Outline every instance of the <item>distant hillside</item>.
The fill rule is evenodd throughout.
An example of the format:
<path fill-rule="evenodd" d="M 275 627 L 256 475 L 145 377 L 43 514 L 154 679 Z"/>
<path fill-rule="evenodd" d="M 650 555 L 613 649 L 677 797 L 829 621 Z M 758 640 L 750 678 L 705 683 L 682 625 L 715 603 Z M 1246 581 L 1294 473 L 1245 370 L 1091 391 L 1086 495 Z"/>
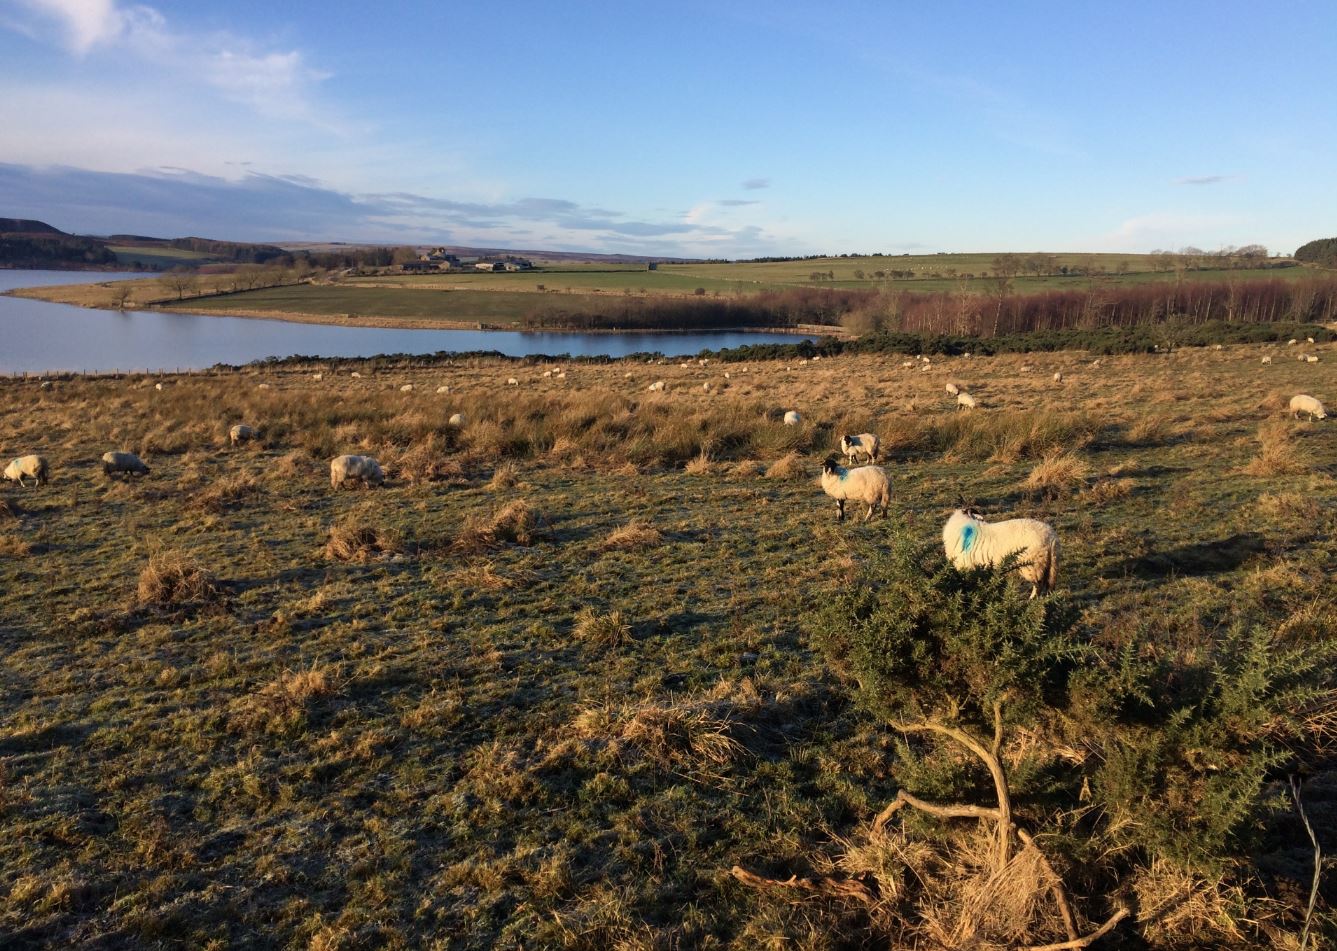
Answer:
<path fill-rule="evenodd" d="M 1337 238 L 1328 238 L 1311 241 L 1300 247 L 1295 253 L 1294 257 L 1298 260 L 1327 267 L 1337 267 Z"/>
<path fill-rule="evenodd" d="M 46 223 L 30 219 L 10 218 L 0 217 L 0 234 L 45 235 L 63 236 L 65 233 Z"/>
<path fill-rule="evenodd" d="M 637 255 L 490 247 L 462 246 L 431 244 L 433 248 L 440 248 L 447 253 L 462 257 L 497 258 L 505 256 L 523 257 L 538 262 L 594 263 L 599 264 L 645 264 L 651 262 L 681 264 L 702 263 L 701 259 L 669 257 L 660 255 Z M 298 242 L 284 243 L 279 246 L 291 252 L 305 251 L 313 254 L 319 254 L 388 247 L 354 242 L 336 242 Z"/>

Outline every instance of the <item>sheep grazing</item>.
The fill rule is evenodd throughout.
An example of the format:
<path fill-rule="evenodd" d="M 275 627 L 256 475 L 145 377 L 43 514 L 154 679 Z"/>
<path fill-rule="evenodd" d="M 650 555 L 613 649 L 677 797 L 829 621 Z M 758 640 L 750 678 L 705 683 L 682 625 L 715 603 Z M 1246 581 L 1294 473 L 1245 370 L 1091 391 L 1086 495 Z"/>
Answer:
<path fill-rule="evenodd" d="M 785 413 L 783 419 L 784 425 L 793 426 L 799 425 L 801 421 L 800 413 L 790 410 Z"/>
<path fill-rule="evenodd" d="M 323 381 L 323 372 L 317 372 L 312 375 L 313 381 L 318 382 Z"/>
<path fill-rule="evenodd" d="M 544 378 L 550 378 L 553 374 L 553 372 L 550 368 L 549 370 L 545 370 L 544 375 L 543 373 Z"/>
<path fill-rule="evenodd" d="M 1293 338 L 1287 341 L 1287 346 L 1293 346 L 1298 343 L 1297 339 Z"/>
<path fill-rule="evenodd" d="M 1029 373 L 1033 370 L 1032 366 L 1028 365 L 1024 365 L 1019 368 L 1019 373 Z"/>
<path fill-rule="evenodd" d="M 518 386 L 519 382 L 517 378 L 509 377 L 507 380 L 507 385 L 512 386 Z"/>
<path fill-rule="evenodd" d="M 128 475 L 148 475 L 150 470 L 135 453 L 110 451 L 104 454 L 101 459 L 104 475 L 111 476 L 116 473 L 124 473 Z"/>
<path fill-rule="evenodd" d="M 885 470 L 878 466 L 865 466 L 857 468 L 847 468 L 839 465 L 836 456 L 829 456 L 823 463 L 821 482 L 824 492 L 837 502 L 838 520 L 844 521 L 846 501 L 862 502 L 869 506 L 862 521 L 867 522 L 872 516 L 875 509 L 880 509 L 883 519 L 887 516 L 891 495 L 890 480 Z"/>
<path fill-rule="evenodd" d="M 1307 355 L 1305 359 L 1307 363 L 1315 363 L 1320 362 L 1320 358 L 1316 355 Z"/>
<path fill-rule="evenodd" d="M 1017 568 L 1021 577 L 1032 584 L 1031 598 L 1051 590 L 1056 583 L 1058 570 L 1058 535 L 1051 526 L 1038 520 L 1024 518 L 990 523 L 959 509 L 951 515 L 943 529 L 943 543 L 947 558 L 959 571 L 986 565 L 999 565 L 1010 555 L 1020 553 L 1022 561 Z"/>
<path fill-rule="evenodd" d="M 436 392 L 438 395 L 450 393 L 450 388 L 447 384 L 437 387 Z"/>
<path fill-rule="evenodd" d="M 230 427 L 229 436 L 231 445 L 235 446 L 239 443 L 257 438 L 259 434 L 255 428 L 245 424 L 237 424 Z"/>
<path fill-rule="evenodd" d="M 8 481 L 17 482 L 22 487 L 26 485 L 24 480 L 28 478 L 33 479 L 36 486 L 45 485 L 49 478 L 49 466 L 45 457 L 35 454 L 30 454 L 14 458 L 3 471 L 3 478 Z"/>
<path fill-rule="evenodd" d="M 971 394 L 963 392 L 958 394 L 956 404 L 958 409 L 964 408 L 973 410 L 978 407 L 978 402 Z"/>
<path fill-rule="evenodd" d="M 1306 337 L 1308 345 L 1309 344 L 1314 344 L 1316 340 L 1312 337 Z"/>
<path fill-rule="evenodd" d="M 911 360 L 901 362 L 901 368 L 906 369 L 912 369 L 915 365 L 915 361 Z"/>
<path fill-rule="evenodd" d="M 662 380 L 659 380 L 649 385 L 648 390 L 651 392 L 664 392 L 666 383 Z"/>
<path fill-rule="evenodd" d="M 1261 358 L 1261 364 L 1268 364 L 1272 363 L 1272 358 L 1270 355 L 1266 355 Z"/>
<path fill-rule="evenodd" d="M 345 482 L 354 481 L 360 482 L 365 486 L 382 485 L 384 481 L 384 474 L 377 460 L 371 457 L 356 455 L 341 455 L 330 461 L 330 474 L 331 488 L 338 490 Z"/>
<path fill-rule="evenodd" d="M 1290 400 L 1289 408 L 1294 418 L 1298 418 L 1300 413 L 1307 413 L 1310 417 L 1311 421 L 1315 419 L 1322 420 L 1326 418 L 1326 412 L 1321 402 L 1315 397 L 1304 394 L 1297 394 Z"/>
<path fill-rule="evenodd" d="M 448 419 L 448 424 L 453 427 L 462 427 L 465 423 L 465 417 L 460 413 L 455 413 Z"/>
<path fill-rule="evenodd" d="M 408 393 L 413 391 L 413 384 L 409 383 L 405 383 L 399 387 L 400 392 Z"/>
<path fill-rule="evenodd" d="M 360 372 L 352 371 L 349 376 L 353 379 L 360 379 L 361 377 Z"/>
<path fill-rule="evenodd" d="M 1062 383 L 1063 379 L 1063 374 L 1060 372 L 1055 372 L 1053 375 L 1053 382 L 1058 383 Z"/>
<path fill-rule="evenodd" d="M 266 390 L 270 389 L 270 384 L 266 383 L 261 383 L 256 387 L 261 390 Z"/>
<path fill-rule="evenodd" d="M 877 463 L 880 450 L 880 440 L 877 435 L 870 433 L 864 433 L 857 435 L 843 435 L 840 441 L 841 452 L 852 464 L 863 458 L 872 463 Z"/>
<path fill-rule="evenodd" d="M 961 391 L 959 385 L 953 382 L 949 382 L 945 384 L 945 391 L 948 395 L 957 396 Z"/>
<path fill-rule="evenodd" d="M 159 382 L 155 384 L 155 391 L 163 391 L 163 383 Z"/>

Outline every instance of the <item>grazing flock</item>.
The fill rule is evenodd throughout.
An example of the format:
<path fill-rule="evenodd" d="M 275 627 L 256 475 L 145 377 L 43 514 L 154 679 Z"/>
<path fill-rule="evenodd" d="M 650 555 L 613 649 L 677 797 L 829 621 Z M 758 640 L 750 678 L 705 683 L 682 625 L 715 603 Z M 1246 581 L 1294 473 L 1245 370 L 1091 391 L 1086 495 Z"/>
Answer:
<path fill-rule="evenodd" d="M 959 570 L 1002 563 L 1017 555 L 1017 573 L 1032 586 L 1031 599 L 1052 589 L 1057 581 L 1059 536 L 1049 524 L 1028 517 L 988 523 L 972 510 L 956 509 L 943 527 L 942 538 L 946 558 Z M 849 465 L 842 465 L 834 452 L 824 460 L 819 481 L 825 494 L 836 502 L 838 520 L 844 521 L 846 502 L 866 504 L 865 523 L 878 511 L 885 519 L 891 502 L 891 481 L 886 469 L 880 465 L 881 439 L 874 433 L 841 436 L 838 449 Z M 350 483 L 367 487 L 384 485 L 386 477 L 378 461 L 371 456 L 344 454 L 330 460 L 330 488 L 337 490 Z M 3 470 L 3 479 L 26 487 L 30 479 L 34 486 L 44 486 L 50 479 L 50 465 L 39 453 L 14 457 Z M 109 450 L 100 458 L 104 475 L 147 476 L 151 470 L 135 453 Z M 1311 421 L 1327 419 L 1323 404 L 1312 395 L 1298 394 L 1291 399 L 1288 407 L 1294 419 L 1306 413 Z M 956 399 L 957 409 L 977 409 L 980 403 L 958 383 L 947 382 L 945 392 Z M 241 423 L 230 426 L 229 440 L 232 447 L 259 438 L 259 429 Z M 792 409 L 782 416 L 785 426 L 798 426 L 802 416 Z M 450 427 L 464 426 L 464 415 L 457 413 L 449 418 Z M 664 381 L 657 381 L 650 386 L 652 392 L 664 391 Z M 411 392 L 413 384 L 405 384 L 400 391 Z M 1062 373 L 1054 373 L 1054 382 L 1062 382 Z M 517 385 L 516 378 L 508 378 L 507 385 Z M 914 367 L 914 360 L 902 365 Z"/>

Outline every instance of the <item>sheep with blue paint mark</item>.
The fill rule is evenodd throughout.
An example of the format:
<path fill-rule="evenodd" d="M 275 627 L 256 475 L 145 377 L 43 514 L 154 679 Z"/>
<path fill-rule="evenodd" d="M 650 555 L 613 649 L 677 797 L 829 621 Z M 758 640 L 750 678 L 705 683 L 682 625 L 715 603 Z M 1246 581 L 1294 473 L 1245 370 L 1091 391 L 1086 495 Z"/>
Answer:
<path fill-rule="evenodd" d="M 47 484 L 49 476 L 49 466 L 45 457 L 35 454 L 28 454 L 13 459 L 6 467 L 3 472 L 3 478 L 8 481 L 17 482 L 21 487 L 25 486 L 25 479 L 30 478 L 34 480 L 34 484 L 39 486 Z"/>
<path fill-rule="evenodd" d="M 999 565 L 1011 555 L 1018 554 L 1021 558 L 1017 569 L 1022 578 L 1032 584 L 1031 598 L 1051 590 L 1057 581 L 1058 565 L 1058 535 L 1051 526 L 1039 520 L 1024 518 L 988 523 L 971 513 L 958 509 L 953 512 L 943 529 L 943 543 L 947 558 L 958 570 Z"/>
<path fill-rule="evenodd" d="M 836 501 L 839 520 L 844 521 L 846 501 L 861 502 L 869 506 L 863 520 L 866 523 L 879 508 L 884 519 L 887 515 L 891 497 L 890 479 L 882 467 L 872 465 L 855 468 L 849 468 L 839 465 L 837 457 L 832 455 L 824 461 L 821 479 L 822 488 L 827 495 Z"/>

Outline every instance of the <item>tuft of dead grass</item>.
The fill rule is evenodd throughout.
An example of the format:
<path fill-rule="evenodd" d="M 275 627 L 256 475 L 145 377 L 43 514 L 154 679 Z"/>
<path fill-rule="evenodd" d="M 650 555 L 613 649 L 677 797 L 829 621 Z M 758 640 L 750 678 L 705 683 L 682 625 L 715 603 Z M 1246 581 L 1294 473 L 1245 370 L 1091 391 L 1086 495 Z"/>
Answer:
<path fill-rule="evenodd" d="M 0 535 L 0 557 L 27 557 L 33 552 L 33 545 L 26 539 L 17 533 L 9 532 Z"/>
<path fill-rule="evenodd" d="M 575 637 L 584 642 L 609 647 L 615 647 L 625 643 L 631 639 L 631 628 L 622 611 L 615 611 L 600 613 L 587 606 L 577 614 L 573 630 Z"/>
<path fill-rule="evenodd" d="M 227 510 L 258 490 L 259 485 L 253 476 L 245 472 L 241 472 L 219 479 L 206 488 L 195 494 L 191 503 L 196 507 L 209 512 L 220 513 Z"/>
<path fill-rule="evenodd" d="M 1126 438 L 1129 443 L 1142 446 L 1163 445 L 1172 438 L 1174 430 L 1174 423 L 1166 414 L 1154 413 L 1139 418 L 1126 428 Z"/>
<path fill-rule="evenodd" d="M 169 606 L 205 602 L 216 599 L 222 592 L 213 574 L 202 568 L 183 553 L 175 551 L 162 551 L 152 555 L 138 577 L 137 598 L 139 604 L 145 606 Z"/>
<path fill-rule="evenodd" d="M 768 467 L 765 474 L 766 478 L 770 478 L 786 480 L 795 480 L 804 478 L 809 474 L 807 465 L 803 457 L 798 452 L 789 452 Z"/>
<path fill-rule="evenodd" d="M 714 468 L 714 458 L 706 448 L 702 448 L 699 453 L 685 464 L 684 469 L 685 473 L 691 475 L 710 475 Z"/>
<path fill-rule="evenodd" d="M 1032 470 L 1022 484 L 1030 493 L 1050 498 L 1058 498 L 1084 486 L 1091 472 L 1091 466 L 1087 460 L 1071 452 L 1050 451 Z"/>
<path fill-rule="evenodd" d="M 337 689 L 336 679 L 329 669 L 313 664 L 310 668 L 286 671 L 273 681 L 253 693 L 234 702 L 231 711 L 231 720 L 233 727 L 245 731 L 269 731 L 285 729 L 300 721 L 315 703 L 334 694 Z"/>
<path fill-rule="evenodd" d="M 728 474 L 735 478 L 753 478 L 760 474 L 764 471 L 762 464 L 758 461 L 753 459 L 745 459 L 739 461 L 732 466 Z"/>
<path fill-rule="evenodd" d="M 1111 478 L 1101 479 L 1080 493 L 1080 498 L 1085 502 L 1090 504 L 1099 505 L 1127 497 L 1133 492 L 1136 483 L 1133 478 Z"/>
<path fill-rule="evenodd" d="M 378 556 L 402 552 L 403 540 L 399 532 L 371 521 L 371 513 L 366 510 L 357 510 L 347 514 L 329 527 L 324 553 L 327 559 L 348 562 L 362 562 Z"/>
<path fill-rule="evenodd" d="M 496 467 L 491 479 L 488 484 L 488 488 L 493 491 L 503 490 L 516 486 L 518 482 L 518 474 L 519 470 L 514 462 L 503 462 Z"/>
<path fill-rule="evenodd" d="M 1208 880 L 1176 867 L 1162 859 L 1154 859 L 1148 866 L 1139 870 L 1130 885 L 1137 898 L 1138 916 L 1145 937 L 1155 946 L 1189 940 L 1196 946 L 1216 946 L 1220 943 L 1234 943 L 1244 938 L 1235 922 L 1249 919 L 1242 890 L 1217 879 Z"/>
<path fill-rule="evenodd" d="M 1256 476 L 1271 476 L 1300 473 L 1311 469 L 1311 461 L 1295 440 L 1295 430 L 1288 422 L 1280 420 L 1268 420 L 1258 427 L 1259 454 L 1242 469 L 1244 473 Z"/>
<path fill-rule="evenodd" d="M 542 518 L 524 499 L 518 499 L 507 504 L 489 517 L 471 518 L 455 540 L 453 547 L 459 553 L 479 553 L 497 544 L 511 543 L 526 547 L 534 543 L 542 532 Z"/>
<path fill-rule="evenodd" d="M 652 525 L 640 520 L 634 520 L 625 525 L 613 530 L 603 541 L 599 547 L 603 550 L 634 550 L 654 547 L 662 542 L 662 533 Z"/>

